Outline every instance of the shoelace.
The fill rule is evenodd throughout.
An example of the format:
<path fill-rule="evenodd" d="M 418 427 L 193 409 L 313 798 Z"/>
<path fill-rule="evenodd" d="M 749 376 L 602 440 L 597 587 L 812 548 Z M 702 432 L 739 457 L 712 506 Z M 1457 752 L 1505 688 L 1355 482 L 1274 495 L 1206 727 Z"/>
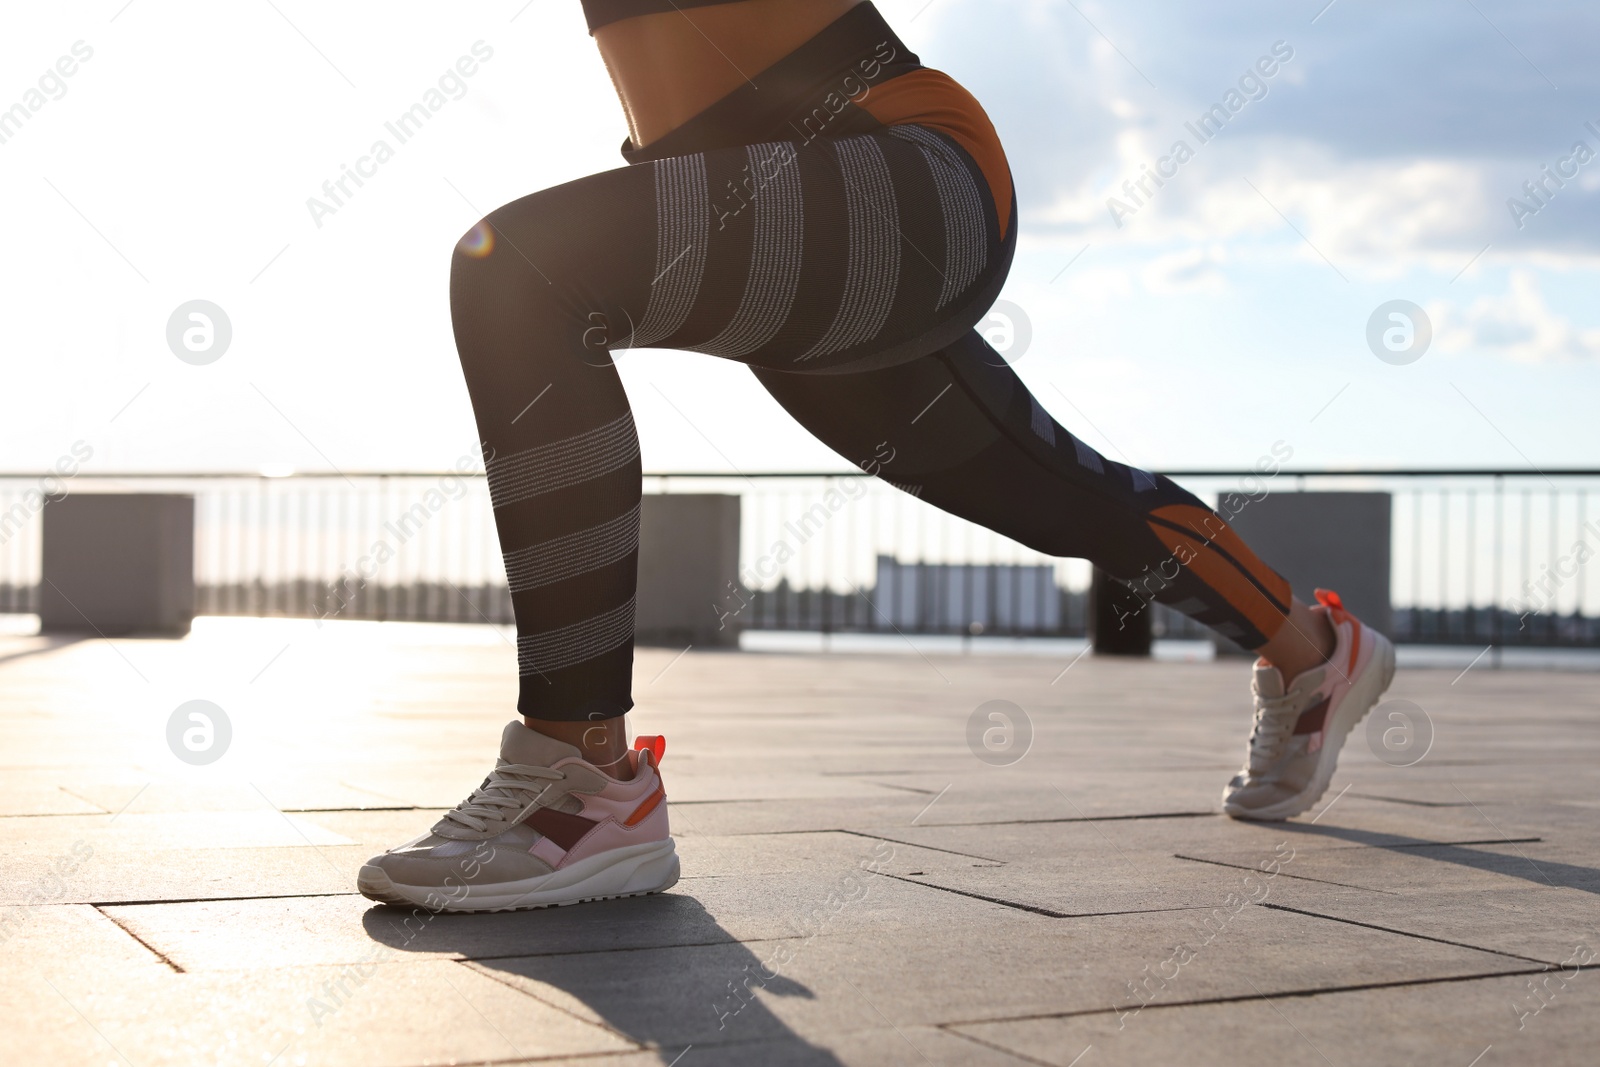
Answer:
<path fill-rule="evenodd" d="M 495 769 L 470 796 L 443 817 L 477 832 L 483 832 L 490 822 L 504 821 L 513 813 L 520 812 L 548 788 L 548 781 L 565 780 L 565 774 L 545 767 L 509 764 Z"/>
<path fill-rule="evenodd" d="M 1269 760 L 1276 756 L 1278 749 L 1290 735 L 1299 716 L 1299 704 L 1303 699 L 1302 694 L 1292 691 L 1280 697 L 1258 698 L 1250 740 L 1251 763 L 1256 764 L 1258 758 Z"/>

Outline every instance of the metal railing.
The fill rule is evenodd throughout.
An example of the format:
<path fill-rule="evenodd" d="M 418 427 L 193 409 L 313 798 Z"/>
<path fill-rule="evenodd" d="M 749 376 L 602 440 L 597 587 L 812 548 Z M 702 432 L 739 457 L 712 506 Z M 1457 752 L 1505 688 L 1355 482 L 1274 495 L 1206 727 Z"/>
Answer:
<path fill-rule="evenodd" d="M 510 623 L 513 617 L 482 472 L 261 475 L 221 474 L 85 474 L 64 483 L 32 475 L 0 475 L 0 613 L 37 611 L 40 568 L 39 515 L 46 490 L 190 492 L 196 496 L 197 613 Z M 861 473 L 821 472 L 739 475 L 688 472 L 646 475 L 646 493 L 724 492 L 743 498 L 739 621 L 754 629 L 1075 635 L 1084 631 L 1090 568 L 1084 561 L 1054 559 L 935 509 Z M 1408 642 L 1600 646 L 1600 562 L 1600 514 L 1590 507 L 1590 494 L 1600 489 L 1600 470 L 1522 471 L 1478 470 L 1284 471 L 1269 479 L 1250 471 L 1165 471 L 1205 499 L 1229 491 L 1376 490 L 1392 493 L 1392 592 L 1396 637 Z M 1154 621 L 1157 637 L 1204 637 L 1204 628 L 1159 606 Z"/>

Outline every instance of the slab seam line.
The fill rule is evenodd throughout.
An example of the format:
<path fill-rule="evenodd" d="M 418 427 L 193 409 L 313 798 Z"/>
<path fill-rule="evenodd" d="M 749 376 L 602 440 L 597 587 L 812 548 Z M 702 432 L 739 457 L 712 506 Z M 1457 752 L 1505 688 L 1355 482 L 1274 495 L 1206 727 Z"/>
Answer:
<path fill-rule="evenodd" d="M 1533 963 L 1539 963 L 1549 967 L 1559 966 L 1546 960 L 1461 942 L 1336 916 L 1268 902 L 1263 902 L 1256 906 L 1351 925 L 1359 927 L 1482 952 Z"/>
<path fill-rule="evenodd" d="M 1548 973 L 1549 967 L 1541 967 L 1463 975 L 1366 983 L 1331 987 L 1283 990 L 1263 996 L 1254 992 L 1235 996 L 1222 996 L 1158 1004 L 1153 1002 L 1142 1005 L 1140 1010 L 1164 1010 L 1176 1008 L 1229 1004 L 1260 1000 L 1304 998 L 1364 991 L 1467 982 Z M 1079 1017 L 1120 1013 L 1125 1008 L 1112 1007 L 955 1021 L 937 1024 L 942 1028 Z"/>
<path fill-rule="evenodd" d="M 106 913 L 96 905 L 95 911 L 108 921 L 112 922 L 116 927 L 152 954 L 175 973 L 187 973 L 185 969 L 152 945 L 128 926 L 121 922 L 117 918 Z"/>

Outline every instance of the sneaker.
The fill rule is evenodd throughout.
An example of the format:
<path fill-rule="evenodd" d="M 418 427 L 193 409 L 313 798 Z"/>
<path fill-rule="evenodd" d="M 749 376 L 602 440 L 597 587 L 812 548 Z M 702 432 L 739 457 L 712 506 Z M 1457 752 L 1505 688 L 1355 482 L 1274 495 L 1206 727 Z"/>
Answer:
<path fill-rule="evenodd" d="M 627 758 L 635 776 L 619 782 L 584 760 L 576 747 L 533 731 L 517 720 L 505 727 L 498 765 L 470 797 L 444 816 L 427 834 L 369 860 L 360 870 L 356 886 L 365 897 L 385 903 L 454 912 L 497 911 L 547 907 L 661 892 L 675 884 L 680 874 L 658 767 L 666 745 L 663 737 L 639 737 Z"/>
<path fill-rule="evenodd" d="M 1336 593 L 1318 589 L 1315 594 L 1335 629 L 1336 647 L 1328 662 L 1299 674 L 1288 686 L 1277 669 L 1258 659 L 1254 672 L 1255 717 L 1245 766 L 1223 790 L 1223 811 L 1237 819 L 1282 820 L 1309 810 L 1328 788 L 1342 743 L 1389 686 L 1396 668 L 1393 643 L 1346 611 Z"/>

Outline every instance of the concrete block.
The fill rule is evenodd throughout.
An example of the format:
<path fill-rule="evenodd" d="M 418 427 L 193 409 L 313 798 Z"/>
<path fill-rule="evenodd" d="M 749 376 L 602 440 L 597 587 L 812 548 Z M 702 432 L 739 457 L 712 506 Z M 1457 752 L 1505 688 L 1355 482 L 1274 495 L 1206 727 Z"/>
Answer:
<path fill-rule="evenodd" d="M 1380 633 L 1392 634 L 1391 575 L 1391 495 L 1386 492 L 1313 492 L 1277 492 L 1257 501 L 1236 493 L 1221 494 L 1218 510 L 1261 559 L 1289 581 L 1295 595 L 1312 604 L 1315 587 L 1337 590 L 1347 608 Z M 1216 638 L 1219 652 L 1244 652 L 1234 642 Z"/>
<path fill-rule="evenodd" d="M 194 497 L 169 494 L 79 494 L 48 500 L 42 515 L 43 558 L 40 603 L 42 632 L 84 632 L 110 636 L 134 634 L 187 634 L 195 609 L 194 556 Z"/>
<path fill-rule="evenodd" d="M 737 647 L 742 618 L 739 595 L 740 497 L 726 494 L 662 494 L 645 496 L 642 503 L 638 577 L 636 640 L 645 644 L 708 647 Z"/>

